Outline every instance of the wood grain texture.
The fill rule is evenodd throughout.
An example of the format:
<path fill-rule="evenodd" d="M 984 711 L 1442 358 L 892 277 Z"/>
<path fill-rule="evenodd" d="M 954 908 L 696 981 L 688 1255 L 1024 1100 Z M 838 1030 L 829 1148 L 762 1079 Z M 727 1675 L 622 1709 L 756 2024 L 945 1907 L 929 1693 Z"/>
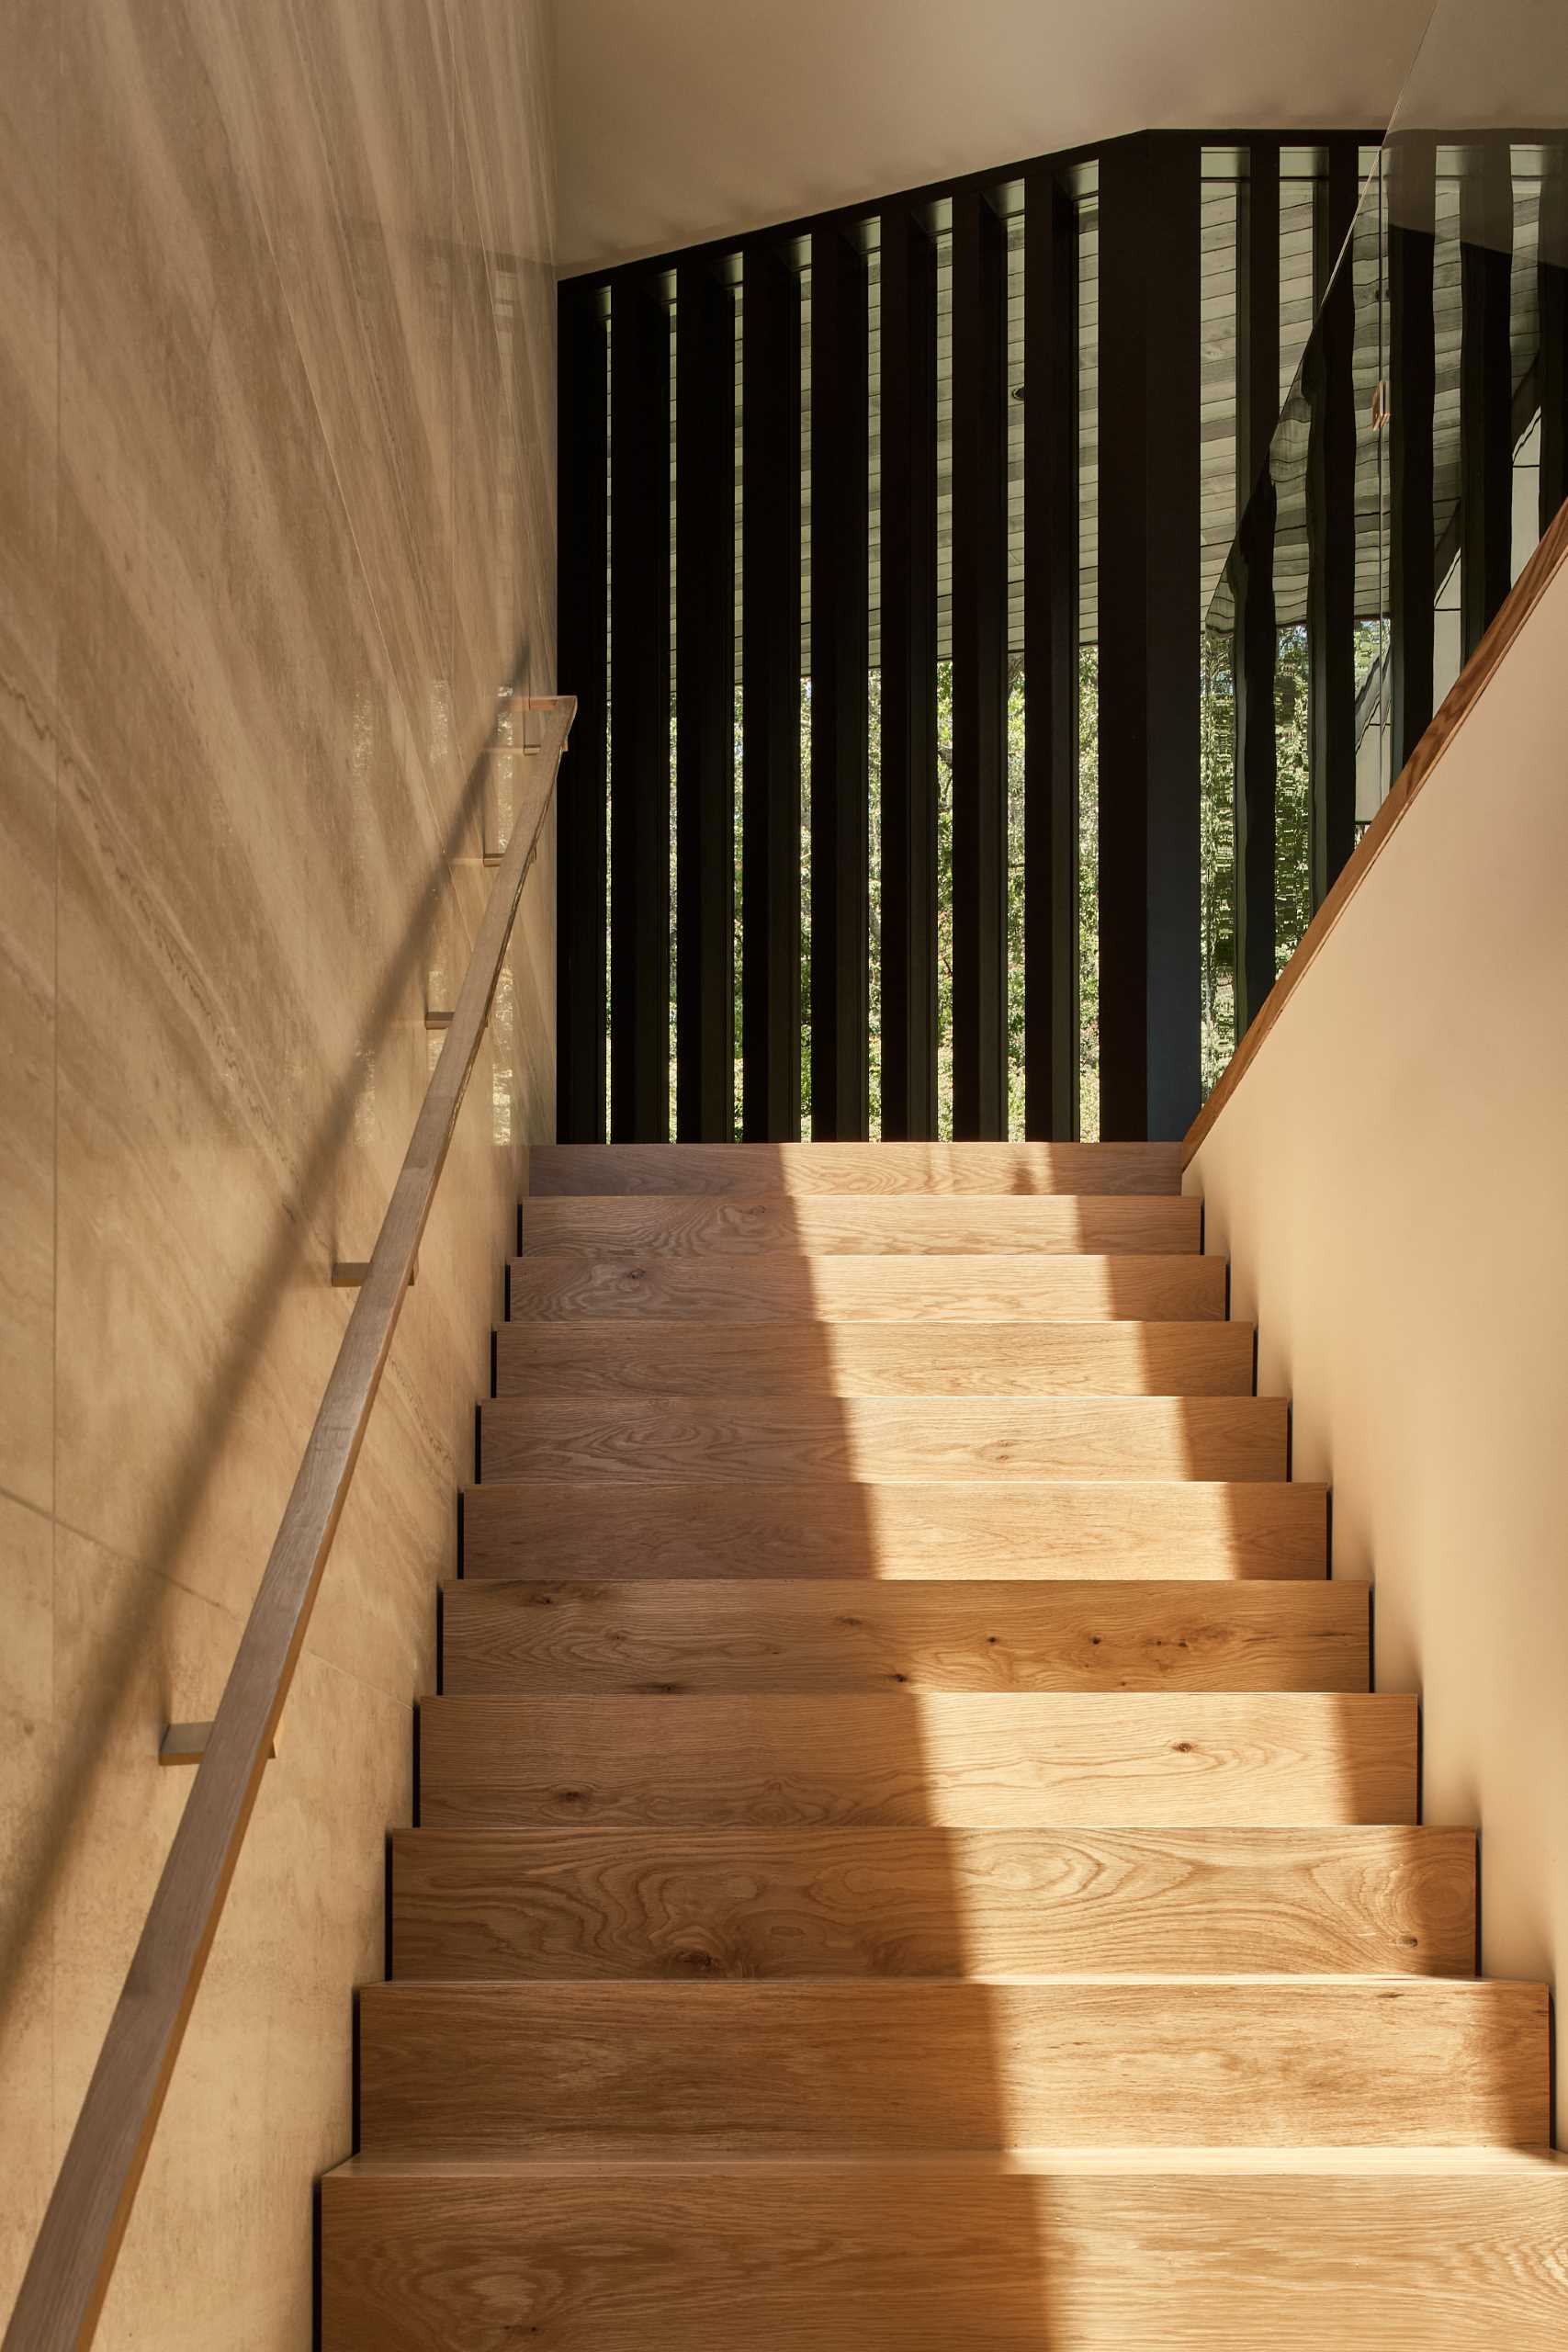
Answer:
<path fill-rule="evenodd" d="M 783 1692 L 919 1690 L 1366 1690 L 1370 1686 L 1370 1589 L 1364 1584 L 1319 1580 L 1257 1583 L 969 1580 L 873 1584 L 827 1580 L 558 1582 L 461 1581 L 446 1587 L 442 1623 L 443 1692 Z"/>
<path fill-rule="evenodd" d="M 1366 1826 L 1335 1829 L 1083 1831 L 908 1828 L 660 1831 L 592 1828 L 493 1831 L 423 1828 L 393 1832 L 393 1975 L 432 1979 L 953 1976 L 1081 1971 L 1472 1974 L 1475 1951 L 1475 1837 L 1466 1829 Z"/>
<path fill-rule="evenodd" d="M 938 1194 L 1175 1194 L 1180 1193 L 1181 1147 L 1169 1143 L 953 1143 L 886 1141 L 865 1143 L 535 1146 L 529 1157 L 529 1199 L 551 1196 L 678 1195 L 807 1196 L 841 1193 Z"/>
<path fill-rule="evenodd" d="M 633 1826 L 931 1825 L 955 1826 L 1339 1826 L 1360 1822 L 1413 1823 L 1416 1816 L 1416 1710 L 1414 1699 L 1390 1694 L 930 1694 L 924 1696 L 435 1698 L 421 1707 L 421 1821 L 430 1826 L 541 1826 L 577 1822 Z"/>
<path fill-rule="evenodd" d="M 1563 507 L 1533 551 L 1508 596 L 1359 840 L 1187 1133 L 1181 1148 L 1184 1166 L 1189 1165 L 1297 988 L 1495 673 L 1508 650 L 1568 554 L 1568 506 Z"/>
<path fill-rule="evenodd" d="M 773 1325 L 801 1320 L 824 1325 L 896 1319 L 920 1324 L 1033 1322 L 1043 1319 L 1219 1319 L 1226 1314 L 1227 1275 L 1224 1260 L 1190 1254 L 1072 1255 L 760 1255 L 750 1259 L 697 1253 L 649 1252 L 597 1261 L 585 1254 L 532 1254 L 511 1264 L 509 1284 L 512 1317 L 626 1322 L 640 1317 Z"/>
<path fill-rule="evenodd" d="M 524 2341 L 540 2352 L 1561 2352 L 1564 2311 L 1562 2246 L 1568 2236 L 1568 2162 L 1485 2152 L 1116 2152 L 1098 2157 L 1058 2151 L 1025 2156 L 574 2165 L 353 2162 L 321 2184 L 324 2352 L 496 2352 Z"/>
<path fill-rule="evenodd" d="M 725 1402 L 681 1397 L 636 1400 L 501 1398 L 481 1405 L 481 1455 L 485 1478 L 708 1482 L 717 1484 L 858 1479 L 1283 1480 L 1287 1469 L 1288 1408 L 1282 1399 L 1256 1397 L 741 1398 Z"/>
<path fill-rule="evenodd" d="M 901 1981 L 374 1984 L 360 1991 L 360 2122 L 367 2151 L 604 2155 L 668 2147 L 743 2154 L 960 2148 L 1108 2145 L 1248 2145 L 1544 2144 L 1549 2130 L 1549 2000 L 1544 1985 L 1412 1977 L 1065 1976 L 968 1982 Z"/>
<path fill-rule="evenodd" d="M 625 1485 L 538 1482 L 479 1486 L 464 1493 L 464 1577 L 551 1576 L 594 1580 L 651 1577 L 1072 1578 L 1322 1577 L 1327 1567 L 1327 1498 L 1325 1487 L 1292 1481 L 1016 1482 L 795 1485 Z"/>
<path fill-rule="evenodd" d="M 935 1335 L 927 1327 L 895 1321 L 847 1325 L 660 1322 L 565 1324 L 534 1320 L 506 1322 L 495 1333 L 495 1389 L 501 1396 L 989 1395 L 1249 1395 L 1254 1385 L 1254 1330 L 1249 1325 L 1220 1321 L 1102 1321 L 950 1325 Z"/>
<path fill-rule="evenodd" d="M 546 822 L 576 702 L 566 696 L 528 704 L 541 713 L 539 754 L 527 763 L 521 803 L 475 939 L 448 1028 L 309 1438 L 188 1797 L 86 2093 L 13 2313 L 6 2343 L 17 2352 L 68 2352 L 91 2339 L 227 1894 L 403 1306 L 417 1254 L 490 1010 L 525 880 Z"/>
<path fill-rule="evenodd" d="M 859 1194 L 782 1199 L 639 1197 L 526 1200 L 522 1214 L 524 1253 L 585 1254 L 597 1259 L 667 1253 L 749 1258 L 755 1255 L 918 1254 L 1193 1254 L 1201 1250 L 1201 1204 L 1193 1198 L 1134 1196 Z"/>

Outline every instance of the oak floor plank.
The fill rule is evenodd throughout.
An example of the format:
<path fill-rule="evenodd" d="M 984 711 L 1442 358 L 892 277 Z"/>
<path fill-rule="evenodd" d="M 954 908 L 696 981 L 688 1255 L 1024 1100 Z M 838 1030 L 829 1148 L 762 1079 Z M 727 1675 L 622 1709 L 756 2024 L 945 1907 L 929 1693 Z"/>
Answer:
<path fill-rule="evenodd" d="M 491 1399 L 480 1407 L 484 1478 L 709 1482 L 725 1485 L 843 1479 L 1280 1480 L 1287 1472 L 1289 1409 L 1283 1399 L 1247 1397 L 852 1397 Z"/>
<path fill-rule="evenodd" d="M 399 1830 L 393 1833 L 393 1974 L 416 1978 L 969 1976 L 1066 1971 L 1474 1973 L 1477 1849 L 1472 1830 L 1373 1826 L 1335 1829 L 947 1830 L 935 1828 Z"/>
<path fill-rule="evenodd" d="M 1033 1395 L 1246 1396 L 1253 1391 L 1255 1334 L 1250 1325 L 1211 1321 L 1064 1321 L 947 1326 L 936 1334 L 924 1325 L 894 1321 L 836 1325 L 666 1322 L 506 1322 L 495 1331 L 495 1391 L 501 1396 L 768 1396 Z"/>
<path fill-rule="evenodd" d="M 1034 1143 L 912 1141 L 869 1143 L 533 1146 L 529 1154 L 528 1197 L 641 1194 L 744 1195 L 866 1193 L 1176 1194 L 1181 1191 L 1182 1146 L 1167 1142 Z"/>
<path fill-rule="evenodd" d="M 323 2352 L 476 2352 L 526 2342 L 534 2352 L 1561 2352 L 1565 2310 L 1562 2249 L 1568 2237 L 1568 2161 L 1484 2151 L 1115 2152 L 1097 2156 L 1059 2150 L 1016 2156 L 623 2165 L 401 2164 L 361 2157 L 322 2181 Z"/>
<path fill-rule="evenodd" d="M 361 1988 L 359 2044 L 361 2144 L 368 2151 L 610 2155 L 679 2143 L 686 2154 L 931 2148 L 1112 2145 L 1132 2136 L 1142 2145 L 1544 2144 L 1550 2130 L 1548 1993 L 1543 1984 L 1398 1976 L 1072 1976 L 970 1982 L 912 1980 L 377 1984 Z"/>
<path fill-rule="evenodd" d="M 933 1694 L 817 1697 L 434 1697 L 421 1706 L 421 1821 L 431 1826 L 539 1826 L 574 1822 L 648 1826 L 930 1823 L 945 1826 L 1244 1826 L 1412 1823 L 1416 1819 L 1416 1705 L 1403 1694 Z"/>
<path fill-rule="evenodd" d="M 472 1487 L 463 1497 L 464 1577 L 544 1576 L 624 1580 L 644 1577 L 1076 1578 L 1322 1578 L 1327 1567 L 1327 1498 L 1325 1487 L 1292 1481 L 970 1482 L 961 1484 L 839 1482 L 811 1486 L 758 1481 L 745 1487 L 687 1483 L 517 1482 Z"/>
<path fill-rule="evenodd" d="M 981 1581 L 902 1582 L 708 1580 L 575 1582 L 461 1580 L 445 1588 L 442 1690 L 449 1695 L 479 1692 L 933 1690 L 1366 1690 L 1370 1685 L 1370 1587 L 1347 1581 L 1144 1583 Z"/>
<path fill-rule="evenodd" d="M 1222 1320 L 1227 1308 L 1227 1267 L 1223 1258 L 1192 1254 L 1066 1255 L 996 1254 L 753 1256 L 648 1251 L 599 1260 L 586 1254 L 532 1251 L 509 1266 L 511 1317 L 569 1321 L 592 1317 L 623 1326 L 640 1317 L 773 1324 L 805 1320 L 821 1325 L 900 1319 L 926 1324 L 1027 1322 L 1044 1319 Z"/>
<path fill-rule="evenodd" d="M 596 1258 L 651 1254 L 739 1256 L 764 1255 L 982 1253 L 1032 1254 L 1197 1253 L 1201 1244 L 1201 1203 L 1193 1197 L 1119 1195 L 852 1195 L 778 1198 L 645 1196 L 528 1199 L 521 1209 L 524 1253 L 587 1253 Z"/>

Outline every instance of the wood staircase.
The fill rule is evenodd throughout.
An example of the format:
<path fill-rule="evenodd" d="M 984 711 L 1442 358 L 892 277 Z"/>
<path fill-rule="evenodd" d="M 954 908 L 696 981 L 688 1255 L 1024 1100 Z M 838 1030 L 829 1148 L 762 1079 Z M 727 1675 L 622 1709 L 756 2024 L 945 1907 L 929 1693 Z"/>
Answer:
<path fill-rule="evenodd" d="M 569 1147 L 536 1151 L 463 1523 L 462 1577 L 443 1593 L 441 1693 L 421 1709 L 418 1826 L 392 1840 L 391 1980 L 360 1995 L 358 2154 L 322 2183 L 322 2346 L 333 2352 L 1539 2352 L 1568 2324 L 1568 2170 L 1550 2154 L 1550 2010 L 1544 1987 L 1476 1979 L 1476 1841 L 1469 1829 L 1420 1826 L 1416 1702 L 1371 1690 L 1369 1588 L 1329 1578 L 1325 1492 L 1290 1480 L 1288 1408 L 1253 1394 L 1253 1333 L 1235 1325 L 1172 1147 Z"/>

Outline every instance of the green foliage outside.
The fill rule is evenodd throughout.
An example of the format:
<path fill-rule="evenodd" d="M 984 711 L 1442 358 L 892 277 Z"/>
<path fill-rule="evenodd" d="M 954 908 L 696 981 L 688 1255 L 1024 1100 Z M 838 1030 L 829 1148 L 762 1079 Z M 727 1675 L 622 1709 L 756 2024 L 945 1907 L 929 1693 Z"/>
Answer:
<path fill-rule="evenodd" d="M 1080 668 L 1080 1005 L 1082 1133 L 1090 1138 L 1098 1134 L 1097 657 L 1093 648 L 1083 651 Z M 1023 891 L 1024 673 L 1021 656 L 1010 661 L 1007 713 L 1008 812 L 1008 1000 L 1009 1134 L 1021 1139 L 1024 1132 L 1023 1003 Z M 938 830 L 938 940 L 937 990 L 939 1137 L 952 1136 L 953 861 L 953 672 L 945 662 L 937 673 Z M 870 925 L 870 1128 L 874 1139 L 881 1134 L 881 745 L 880 673 L 874 671 L 869 679 Z M 810 1000 L 809 828 L 810 688 L 805 681 L 802 706 L 802 890 L 803 1135 L 810 1133 L 809 1003 Z M 740 1028 L 737 994 L 737 1089 L 740 1082 Z M 739 888 L 739 821 L 737 816 L 737 893 Z"/>
<path fill-rule="evenodd" d="M 1214 1084 L 1235 1047 L 1234 647 L 1227 637 L 1204 633 L 1201 650 L 1200 774 L 1201 1069 L 1204 1093 Z M 1283 968 L 1311 918 L 1307 632 L 1294 626 L 1280 632 L 1276 680 L 1276 970 Z M 1099 1136 L 1099 710 L 1097 647 L 1086 646 L 1079 662 L 1079 943 L 1080 1134 L 1088 1140 Z M 1024 673 L 1021 656 L 1010 661 L 1007 714 L 1008 806 L 1008 1023 L 1009 1133 L 1017 1139 L 1023 1135 L 1023 873 Z M 952 1135 L 953 855 L 953 665 L 938 669 L 938 1086 L 940 1137 Z M 881 1133 L 881 673 L 869 678 L 870 921 L 870 1128 L 874 1139 Z M 804 679 L 801 707 L 802 832 L 801 962 L 803 1136 L 810 1136 L 810 681 Z M 739 1135 L 742 1087 L 740 974 L 742 967 L 741 815 L 742 701 L 735 705 L 735 1133 Z M 1358 630 L 1357 676 L 1363 679 L 1378 656 L 1375 623 Z"/>
<path fill-rule="evenodd" d="M 1202 1089 L 1206 1095 L 1228 1059 L 1235 1045 L 1235 910 L 1234 732 L 1235 701 L 1232 639 L 1204 631 L 1201 650 L 1200 750 L 1200 932 L 1201 952 L 1200 1059 Z"/>

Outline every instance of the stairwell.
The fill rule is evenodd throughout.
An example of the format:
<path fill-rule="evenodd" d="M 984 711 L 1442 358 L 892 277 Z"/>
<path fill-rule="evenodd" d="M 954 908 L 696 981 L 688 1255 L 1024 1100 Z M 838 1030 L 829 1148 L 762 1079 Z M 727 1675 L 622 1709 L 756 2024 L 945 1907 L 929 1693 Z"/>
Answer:
<path fill-rule="evenodd" d="M 1327 1495 L 1291 1479 L 1288 1404 L 1255 1395 L 1253 1332 L 1228 1320 L 1224 1265 L 1201 1254 L 1201 1205 L 1182 1195 L 1177 1147 L 1001 1145 L 576 1147 L 536 1150 L 463 1522 L 461 1575 L 442 1595 L 441 1690 L 420 1711 L 418 1825 L 392 1840 L 390 1978 L 359 1996 L 359 2154 L 322 2183 L 322 2341 L 328 2352 L 669 2352 L 965 2346 L 976 2352 L 1159 2346 L 1523 2347 L 1558 2340 L 1568 2176 L 1550 2152 L 1550 2013 L 1544 1987 L 1476 1978 L 1476 1840 L 1470 1827 L 1421 1824 L 1416 1701 L 1371 1690 L 1370 1589 L 1330 1577 Z"/>

